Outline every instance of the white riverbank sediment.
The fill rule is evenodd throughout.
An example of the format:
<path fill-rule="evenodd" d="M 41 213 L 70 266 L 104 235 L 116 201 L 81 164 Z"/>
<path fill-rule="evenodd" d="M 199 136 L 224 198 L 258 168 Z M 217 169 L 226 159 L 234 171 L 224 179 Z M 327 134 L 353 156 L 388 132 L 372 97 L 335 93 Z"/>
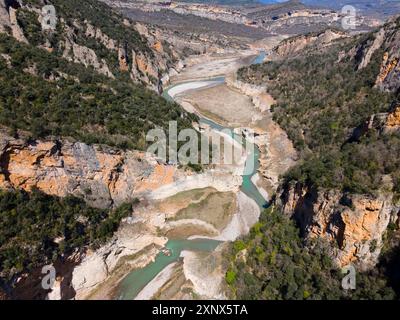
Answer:
<path fill-rule="evenodd" d="M 150 282 L 143 288 L 135 298 L 134 300 L 149 300 L 153 298 L 153 297 L 157 292 L 171 277 L 177 264 L 175 261 L 167 266 Z"/>

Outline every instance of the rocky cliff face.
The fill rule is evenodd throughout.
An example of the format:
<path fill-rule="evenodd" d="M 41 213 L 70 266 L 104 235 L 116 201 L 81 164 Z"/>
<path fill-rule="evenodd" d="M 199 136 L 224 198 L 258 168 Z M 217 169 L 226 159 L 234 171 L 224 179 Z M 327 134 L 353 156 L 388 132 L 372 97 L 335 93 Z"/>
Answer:
<path fill-rule="evenodd" d="M 400 22 L 400 18 L 397 19 L 389 23 L 382 28 L 380 32 L 384 33 L 385 40 L 381 48 L 385 51 L 383 58 L 382 57 L 381 69 L 376 82 L 377 87 L 382 90 L 393 91 L 400 89 L 400 34 L 399 30 Z"/>
<path fill-rule="evenodd" d="M 132 151 L 125 152 L 99 146 L 90 146 L 83 143 L 55 140 L 37 141 L 28 141 L 24 139 L 15 139 L 2 132 L 0 136 L 0 188 L 29 190 L 35 187 L 48 194 L 63 197 L 69 195 L 73 195 L 84 198 L 92 206 L 104 208 L 130 201 L 137 197 L 165 184 L 172 183 L 177 173 L 174 168 L 157 163 L 154 159 L 140 152 Z"/>
<path fill-rule="evenodd" d="M 70 61 L 80 63 L 88 67 L 92 67 L 98 72 L 111 78 L 115 78 L 120 71 L 129 73 L 133 81 L 141 83 L 156 91 L 160 91 L 159 83 L 164 74 L 179 61 L 180 54 L 173 50 L 164 50 L 160 32 L 151 32 L 144 26 L 134 24 L 120 17 L 120 28 L 125 28 L 127 37 L 125 42 L 118 37 L 92 22 L 78 18 L 64 17 L 63 14 L 57 12 L 57 27 L 50 31 L 42 30 L 42 35 L 36 33 L 35 37 L 42 37 L 47 40 L 38 46 L 52 52 L 60 52 L 63 57 Z M 24 4 L 24 1 L 18 2 L 16 6 L 6 6 L 5 0 L 0 0 L 0 32 L 8 33 L 21 42 L 28 43 L 27 36 L 30 30 L 24 30 L 20 24 L 17 17 L 20 11 L 29 12 L 36 16 L 38 20 L 28 23 L 35 23 L 40 27 L 43 17 L 40 5 Z M 48 40 L 52 34 L 57 36 L 58 42 Z M 140 38 L 138 44 L 133 42 L 133 34 Z M 132 37 L 127 36 L 132 33 Z"/>
<path fill-rule="evenodd" d="M 9 14 L 5 3 L 4 1 L 0 1 L 0 32 L 5 32 L 7 27 L 10 27 L 11 23 L 10 22 Z"/>
<path fill-rule="evenodd" d="M 400 69 L 399 58 L 392 54 L 392 56 L 389 52 L 385 52 L 382 60 L 381 69 L 376 81 L 376 85 L 381 88 L 385 90 L 392 91 L 398 88 L 400 85 L 399 76 L 400 78 Z"/>
<path fill-rule="evenodd" d="M 305 49 L 311 47 L 321 49 L 324 47 L 331 45 L 334 40 L 342 38 L 348 36 L 343 32 L 329 29 L 321 33 L 315 33 L 298 36 L 282 41 L 276 48 L 275 46 L 274 52 L 280 57 L 284 57 L 291 56 L 299 52 L 303 54 Z"/>
<path fill-rule="evenodd" d="M 389 223 L 397 221 L 400 208 L 392 204 L 392 195 L 381 195 L 376 198 L 358 195 L 345 195 L 335 190 L 315 190 L 299 183 L 294 185 L 284 187 L 278 202 L 284 213 L 294 218 L 298 224 L 305 238 L 321 238 L 331 244 L 331 254 L 338 266 L 342 267 L 352 263 L 363 269 L 371 268 L 376 264 L 383 244 L 383 238 Z"/>
<path fill-rule="evenodd" d="M 391 113 L 388 114 L 385 125 L 385 130 L 391 131 L 395 130 L 399 130 L 400 126 L 400 105 L 395 105 Z"/>
<path fill-rule="evenodd" d="M 72 36 L 73 32 L 69 32 L 70 36 L 65 40 L 64 45 L 65 49 L 63 53 L 63 57 L 70 61 L 83 64 L 86 67 L 93 67 L 98 73 L 102 74 L 111 78 L 115 78 L 109 67 L 104 59 L 99 59 L 95 51 L 85 46 L 79 45 L 75 43 Z"/>
<path fill-rule="evenodd" d="M 365 68 L 370 62 L 372 55 L 379 50 L 383 50 L 383 55 L 380 62 L 380 71 L 376 80 L 376 87 L 382 90 L 394 92 L 400 88 L 400 34 L 399 29 L 400 23 L 400 19 L 398 16 L 390 21 L 373 34 L 373 36 L 362 43 L 353 51 L 360 62 L 358 66 L 359 69 Z"/>

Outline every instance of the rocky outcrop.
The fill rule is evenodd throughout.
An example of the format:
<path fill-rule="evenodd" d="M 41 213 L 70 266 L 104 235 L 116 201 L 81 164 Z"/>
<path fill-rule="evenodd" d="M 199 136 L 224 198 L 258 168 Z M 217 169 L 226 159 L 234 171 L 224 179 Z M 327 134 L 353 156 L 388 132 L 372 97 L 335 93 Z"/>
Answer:
<path fill-rule="evenodd" d="M 225 272 L 223 265 L 224 254 L 223 245 L 220 245 L 213 253 L 200 253 L 188 251 L 183 251 L 181 255 L 183 258 L 183 271 L 186 279 L 190 280 L 193 286 L 193 291 L 204 299 L 208 299 L 225 300 L 226 298 L 223 288 L 224 288 L 224 278 Z"/>
<path fill-rule="evenodd" d="M 394 107 L 392 112 L 390 113 L 389 114 L 386 121 L 385 128 L 390 131 L 397 130 L 400 128 L 400 105 Z"/>
<path fill-rule="evenodd" d="M 88 299 L 90 294 L 94 294 L 97 287 L 111 276 L 117 276 L 119 282 L 131 269 L 143 267 L 154 260 L 159 251 L 166 243 L 168 239 L 161 237 L 157 237 L 150 234 L 141 234 L 141 233 L 121 235 L 121 230 L 115 239 L 94 252 L 90 251 L 86 254 L 82 261 L 73 271 L 71 284 L 76 294 L 74 299 Z M 115 270 L 122 268 L 126 269 L 119 276 Z M 138 254 L 145 249 L 145 255 Z M 113 288 L 106 288 L 111 291 Z"/>
<path fill-rule="evenodd" d="M 375 39 L 372 44 L 366 51 L 366 52 L 363 56 L 361 61 L 358 67 L 359 70 L 365 68 L 370 62 L 373 55 L 382 45 L 385 39 L 385 34 L 384 29 L 380 29 L 375 35 Z"/>
<path fill-rule="evenodd" d="M 98 73 L 114 79 L 118 71 L 129 72 L 133 81 L 140 83 L 158 92 L 161 91 L 160 82 L 163 75 L 167 73 L 169 69 L 174 67 L 174 63 L 179 60 L 180 54 L 166 44 L 166 39 L 162 36 L 162 32 L 155 27 L 150 27 L 139 24 L 135 25 L 127 20 L 123 21 L 121 28 L 125 28 L 127 32 L 133 35 L 124 43 L 119 38 L 105 32 L 100 25 L 90 20 L 91 17 L 71 19 L 67 24 L 67 18 L 61 14 L 57 22 L 57 27 L 60 33 L 59 43 L 50 42 L 47 30 L 42 30 L 44 41 L 39 47 L 51 53 L 56 49 L 63 49 L 63 58 L 73 62 L 80 63 L 87 67 L 93 67 Z M 23 2 L 12 1 L 15 5 L 6 5 L 3 0 L 0 3 L 0 32 L 7 32 L 19 41 L 29 43 L 23 32 L 27 32 L 18 24 L 17 13 L 20 8 L 37 14 L 41 24 L 42 16 L 41 6 L 33 4 L 28 5 Z M 114 55 L 118 61 L 118 66 L 113 66 L 113 60 L 108 58 Z M 92 44 L 94 38 L 98 45 L 86 45 L 85 39 L 91 39 L 87 42 Z M 105 49 L 109 51 L 106 58 L 103 58 Z M 97 51 L 101 46 L 103 53 Z"/>
<path fill-rule="evenodd" d="M 0 32 L 6 32 L 6 27 L 11 28 L 11 24 L 9 14 L 6 6 L 5 1 L 1 0 L 0 3 Z"/>
<path fill-rule="evenodd" d="M 377 262 L 383 243 L 382 239 L 388 225 L 393 219 L 397 219 L 398 208 L 392 205 L 392 195 L 381 195 L 377 197 L 358 195 L 345 195 L 335 190 L 318 190 L 299 184 L 285 186 L 280 193 L 280 197 L 277 202 L 282 209 L 284 213 L 294 218 L 300 228 L 303 235 L 306 239 L 319 238 L 331 244 L 331 256 L 340 267 L 353 263 L 362 269 L 368 269 L 374 266 Z"/>
<path fill-rule="evenodd" d="M 24 43 L 28 43 L 28 41 L 24 35 L 24 34 L 21 28 L 18 23 L 17 18 L 17 11 L 15 8 L 11 7 L 9 7 L 9 13 L 11 28 L 12 36 L 17 40 Z"/>
<path fill-rule="evenodd" d="M 120 47 L 118 51 L 118 55 L 119 65 L 120 71 L 126 72 L 129 70 L 129 66 L 127 52 L 125 47 L 121 48 Z"/>
<path fill-rule="evenodd" d="M 369 65 L 373 57 L 379 50 L 383 51 L 383 56 L 379 57 L 380 69 L 376 79 L 376 87 L 383 91 L 389 91 L 394 92 L 400 88 L 400 39 L 399 18 L 397 17 L 392 19 L 370 37 L 369 37 L 351 50 L 348 55 L 355 58 L 359 70 L 364 68 Z"/>
<path fill-rule="evenodd" d="M 168 50 L 164 50 L 165 36 L 159 28 L 143 25 L 145 24 L 137 23 L 133 26 L 137 30 L 142 37 L 145 38 L 149 46 L 152 50 L 151 57 L 140 52 L 133 50 L 132 53 L 132 64 L 131 77 L 141 79 L 139 80 L 152 86 L 156 90 L 162 92 L 161 83 L 165 77 L 168 77 L 168 72 L 176 68 L 176 65 L 181 56 L 172 46 L 168 45 Z"/>
<path fill-rule="evenodd" d="M 394 92 L 400 88 L 400 23 L 400 19 L 397 17 L 381 28 L 385 34 L 385 40 L 381 48 L 383 49 L 384 53 L 381 64 L 381 69 L 376 82 L 376 86 L 382 90 Z"/>
<path fill-rule="evenodd" d="M 334 40 L 346 37 L 348 36 L 344 32 L 328 29 L 321 33 L 313 34 L 314 33 L 294 37 L 285 40 L 274 49 L 274 51 L 278 56 L 282 57 L 286 57 L 304 51 L 304 49 L 312 46 L 321 49 L 332 44 Z"/>
<path fill-rule="evenodd" d="M 22 30 L 18 23 L 17 18 L 17 10 L 20 6 L 20 3 L 17 1 L 10 1 L 0 0 L 0 32 L 4 32 L 9 33 L 19 41 L 21 42 L 28 43 L 27 39 L 24 35 Z"/>
<path fill-rule="evenodd" d="M 158 71 L 154 66 L 151 61 L 149 61 L 145 55 L 141 53 L 133 53 L 134 63 L 134 67 L 132 68 L 135 68 L 148 79 L 146 80 L 149 81 L 149 76 L 158 79 Z"/>
<path fill-rule="evenodd" d="M 105 47 L 110 50 L 117 50 L 118 46 L 117 41 L 111 38 L 107 35 L 103 33 L 101 29 L 94 26 L 86 21 L 85 20 L 85 25 L 86 29 L 85 34 L 88 37 L 94 38 L 100 42 Z"/>
<path fill-rule="evenodd" d="M 140 82 L 148 86 L 156 91 L 159 91 L 158 84 L 162 73 L 168 69 L 167 63 L 170 59 L 169 55 L 164 54 L 163 47 L 161 43 L 154 34 L 151 33 L 146 26 L 139 24 L 133 26 L 127 21 L 125 24 L 126 27 L 133 28 L 141 34 L 146 41 L 150 50 L 144 52 L 134 49 L 131 53 L 131 58 L 129 55 L 127 45 L 122 43 L 118 44 L 119 43 L 101 31 L 101 29 L 95 27 L 89 23 L 85 21 L 86 36 L 94 38 L 100 42 L 104 46 L 108 49 L 117 53 L 118 54 L 119 70 L 123 72 L 130 72 L 132 80 L 136 82 Z M 98 71 L 111 77 L 114 77 L 108 68 L 99 68 L 99 65 L 90 52 L 89 56 L 94 60 L 92 62 Z M 85 63 L 85 61 L 79 58 L 83 55 L 79 55 L 78 59 L 80 62 Z M 88 51 L 92 50 L 87 48 L 86 49 L 80 48 L 81 51 Z M 80 28 L 84 28 L 77 23 L 75 23 Z M 130 61 L 132 62 L 132 66 L 130 68 Z"/>
<path fill-rule="evenodd" d="M 376 81 L 376 85 L 380 88 L 384 90 L 392 91 L 400 86 L 400 67 L 399 58 L 394 56 L 390 56 L 389 52 L 385 52 L 382 60 L 381 69 Z"/>
<path fill-rule="evenodd" d="M 76 62 L 77 63 L 81 63 L 87 67 L 92 67 L 99 73 L 114 79 L 113 73 L 111 72 L 107 63 L 103 58 L 99 60 L 94 50 L 84 46 L 77 44 L 71 37 L 65 40 L 64 48 L 63 57 L 70 61 Z"/>
<path fill-rule="evenodd" d="M 84 198 L 88 203 L 96 207 L 104 208 L 130 201 L 159 187 L 173 182 L 177 174 L 174 167 L 157 164 L 155 159 L 143 153 L 135 151 L 122 151 L 100 146 L 90 146 L 83 143 L 55 140 L 37 141 L 27 141 L 23 139 L 15 139 L 3 133 L 0 136 L 0 187 L 8 189 L 20 188 L 26 190 L 37 188 L 48 194 L 63 197 L 69 195 L 73 195 Z"/>

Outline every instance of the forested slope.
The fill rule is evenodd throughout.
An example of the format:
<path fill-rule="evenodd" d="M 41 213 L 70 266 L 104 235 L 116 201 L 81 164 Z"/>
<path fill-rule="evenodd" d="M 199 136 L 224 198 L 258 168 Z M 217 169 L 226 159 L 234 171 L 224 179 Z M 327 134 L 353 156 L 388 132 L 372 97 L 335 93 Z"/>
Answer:
<path fill-rule="evenodd" d="M 277 102 L 272 108 L 275 121 L 285 130 L 299 152 L 300 158 L 298 164 L 281 178 L 281 186 L 269 210 L 263 213 L 260 223 L 255 226 L 249 236 L 233 245 L 226 280 L 231 287 L 233 295 L 240 298 L 263 299 L 390 299 L 399 297 L 400 280 L 399 273 L 399 205 L 400 177 L 399 62 L 400 19 L 396 18 L 375 32 L 341 40 L 325 48 L 318 47 L 305 50 L 306 54 L 241 69 L 239 73 L 240 80 L 264 86 Z M 344 290 L 341 285 L 340 267 L 355 265 L 357 278 L 356 290 Z"/>

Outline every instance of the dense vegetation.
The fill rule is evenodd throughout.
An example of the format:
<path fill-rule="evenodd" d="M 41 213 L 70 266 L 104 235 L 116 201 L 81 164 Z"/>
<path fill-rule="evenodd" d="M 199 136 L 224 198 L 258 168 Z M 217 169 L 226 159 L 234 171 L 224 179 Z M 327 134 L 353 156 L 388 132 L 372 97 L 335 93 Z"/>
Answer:
<path fill-rule="evenodd" d="M 157 127 L 168 129 L 169 120 L 177 120 L 179 129 L 191 127 L 191 122 L 196 119 L 184 112 L 182 108 L 173 102 L 169 102 L 147 89 L 128 81 L 112 80 L 78 64 L 74 64 L 38 48 L 19 43 L 13 39 L 3 34 L 0 38 L 0 53 L 10 56 L 10 66 L 4 58 L 0 57 L 0 124 L 10 127 L 14 130 L 19 129 L 30 131 L 34 137 L 41 137 L 49 135 L 72 137 L 87 143 L 102 143 L 123 148 L 142 149 L 146 147 L 145 136 L 148 130 Z"/>
<path fill-rule="evenodd" d="M 226 276 L 226 281 L 230 287 L 235 298 L 251 300 L 256 299 L 279 300 L 296 299 L 294 300 L 313 299 L 388 299 L 398 298 L 400 280 L 392 276 L 388 282 L 385 278 L 389 275 L 395 273 L 395 266 L 399 259 L 400 249 L 384 256 L 380 265 L 369 273 L 356 273 L 356 290 L 344 290 L 341 283 L 343 276 L 340 270 L 336 269 L 328 254 L 324 243 L 320 242 L 309 243 L 305 245 L 294 222 L 271 207 L 261 215 L 260 222 L 255 225 L 248 236 L 235 242 L 231 248 L 231 260 Z"/>
<path fill-rule="evenodd" d="M 347 52 L 359 42 L 367 41 L 370 34 L 354 41 L 340 43 L 323 52 L 316 51 L 309 54 L 280 62 L 267 63 L 240 70 L 239 74 L 242 79 L 258 83 L 268 84 L 268 90 L 278 102 L 273 107 L 274 118 L 288 134 L 301 154 L 302 163 L 287 174 L 287 180 L 301 181 L 320 187 L 335 188 L 354 193 L 373 193 L 381 187 L 383 175 L 391 175 L 394 182 L 396 191 L 400 191 L 400 135 L 397 133 L 385 135 L 380 134 L 379 128 L 373 128 L 364 135 L 356 136 L 357 130 L 363 128 L 372 115 L 389 111 L 393 102 L 399 99 L 399 95 L 379 91 L 374 86 L 383 56 L 383 50 L 377 50 L 370 63 L 365 69 L 357 70 L 358 57 L 353 57 L 349 54 L 338 63 L 339 52 Z"/>
<path fill-rule="evenodd" d="M 0 276 L 8 279 L 18 272 L 30 270 L 34 268 L 54 261 L 63 254 L 68 254 L 77 248 L 81 249 L 86 246 L 96 247 L 110 237 L 117 229 L 122 218 L 126 217 L 132 213 L 132 204 L 125 204 L 113 210 L 105 210 L 88 207 L 83 200 L 70 196 L 63 199 L 47 195 L 34 189 L 32 193 L 21 191 L 10 192 L 0 191 Z"/>

